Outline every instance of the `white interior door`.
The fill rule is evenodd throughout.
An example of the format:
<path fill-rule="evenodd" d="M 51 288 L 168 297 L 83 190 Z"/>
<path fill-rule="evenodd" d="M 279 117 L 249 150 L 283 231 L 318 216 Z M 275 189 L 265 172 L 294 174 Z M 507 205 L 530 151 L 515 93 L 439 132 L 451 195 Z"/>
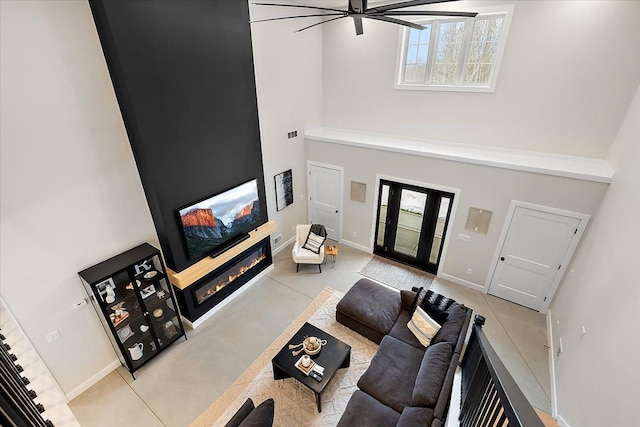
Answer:
<path fill-rule="evenodd" d="M 328 165 L 322 165 L 309 162 L 308 167 L 309 215 L 311 222 L 324 225 L 326 229 L 329 238 L 338 241 L 340 240 L 341 209 L 342 191 L 342 168 Z"/>
<path fill-rule="evenodd" d="M 549 306 L 545 302 L 553 285 L 560 280 L 562 264 L 570 259 L 578 237 L 577 233 L 581 219 L 526 207 L 517 206 L 513 212 L 506 236 L 503 243 L 488 293 L 539 311 L 544 306 Z"/>

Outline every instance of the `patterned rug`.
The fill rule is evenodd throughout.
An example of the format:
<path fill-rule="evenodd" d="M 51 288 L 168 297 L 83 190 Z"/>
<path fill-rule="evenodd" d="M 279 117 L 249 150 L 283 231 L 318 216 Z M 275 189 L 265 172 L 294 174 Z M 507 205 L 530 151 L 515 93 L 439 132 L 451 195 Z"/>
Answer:
<path fill-rule="evenodd" d="M 419 287 L 430 288 L 435 276 L 431 274 L 410 266 L 375 255 L 373 255 L 371 259 L 360 269 L 359 274 L 379 282 L 393 287 L 400 290 L 410 290 L 414 287 Z"/>
<path fill-rule="evenodd" d="M 336 305 L 344 295 L 326 286 L 314 301 L 265 351 L 230 388 L 205 411 L 190 427 L 211 426 L 224 426 L 247 398 L 252 398 L 256 405 L 268 398 L 275 398 L 275 427 L 335 426 L 345 409 L 349 399 L 356 389 L 357 381 L 368 367 L 379 346 L 335 321 Z M 306 320 L 310 323 L 352 346 L 350 368 L 338 370 L 322 394 L 322 412 L 318 414 L 314 394 L 295 379 L 274 380 L 271 359 L 288 341 Z"/>

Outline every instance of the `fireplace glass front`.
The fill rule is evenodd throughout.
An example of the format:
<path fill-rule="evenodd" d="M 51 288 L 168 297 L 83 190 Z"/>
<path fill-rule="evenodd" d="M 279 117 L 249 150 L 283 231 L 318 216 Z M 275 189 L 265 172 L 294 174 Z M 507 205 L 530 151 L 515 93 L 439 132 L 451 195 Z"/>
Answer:
<path fill-rule="evenodd" d="M 242 260 L 222 272 L 195 290 L 194 295 L 196 305 L 199 306 L 231 283 L 256 266 L 261 262 L 267 258 L 267 248 L 263 246 L 257 249 Z"/>

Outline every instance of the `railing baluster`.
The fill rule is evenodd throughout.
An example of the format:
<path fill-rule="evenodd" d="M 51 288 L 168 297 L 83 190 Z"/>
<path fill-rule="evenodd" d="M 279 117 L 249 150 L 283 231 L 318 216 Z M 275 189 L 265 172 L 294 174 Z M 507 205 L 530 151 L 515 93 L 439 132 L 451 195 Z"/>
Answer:
<path fill-rule="evenodd" d="M 49 427 L 54 425 L 48 420 L 44 420 L 40 414 L 44 411 L 44 407 L 40 404 L 32 400 L 37 396 L 33 390 L 29 390 L 26 386 L 30 382 L 23 376 L 15 363 L 16 359 L 15 355 L 8 352 L 11 347 L 5 343 L 0 343 L 0 425 L 5 425 Z"/>
<path fill-rule="evenodd" d="M 476 315 L 470 338 L 461 364 L 462 368 L 462 376 L 461 407 L 459 419 L 461 427 L 544 427 L 542 422 L 529 403 L 491 346 L 482 329 L 485 320 L 483 316 Z"/>

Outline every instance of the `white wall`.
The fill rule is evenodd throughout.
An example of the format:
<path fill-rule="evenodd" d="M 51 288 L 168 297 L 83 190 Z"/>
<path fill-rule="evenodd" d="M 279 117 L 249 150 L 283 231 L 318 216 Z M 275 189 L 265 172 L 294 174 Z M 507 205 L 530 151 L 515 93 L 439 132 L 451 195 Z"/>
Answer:
<path fill-rule="evenodd" d="M 86 296 L 76 272 L 145 241 L 159 246 L 88 4 L 84 1 L 1 2 L 1 180 L 1 263 L 0 292 L 65 393 L 75 395 L 113 367 L 116 356 L 91 306 L 76 311 L 72 305 Z M 270 23 L 252 25 L 269 217 L 277 221 L 284 242 L 293 235 L 291 227 L 307 218 L 303 130 L 320 125 L 321 111 L 322 42 L 321 31 L 315 30 L 294 34 L 298 26 L 292 24 Z M 273 175 L 289 168 L 293 168 L 296 203 L 276 213 Z M 271 11 L 251 5 L 251 18 L 258 19 Z M 58 329 L 62 337 L 51 344 L 46 343 L 45 334 Z M 299 138 L 287 141 L 286 133 L 298 128 Z"/>
<path fill-rule="evenodd" d="M 640 36 L 640 2 L 632 1 L 468 1 L 439 5 L 444 9 L 461 8 L 467 10 L 500 3 L 515 4 L 515 11 L 495 93 L 473 93 L 393 90 L 399 26 L 365 19 L 363 36 L 356 36 L 350 18 L 324 25 L 324 126 L 483 145 L 488 145 L 589 157 L 605 158 L 640 78 L 640 57 L 637 53 Z"/>
<path fill-rule="evenodd" d="M 451 221 L 452 228 L 442 272 L 471 287 L 483 287 L 490 268 L 492 259 L 511 200 L 517 200 L 591 215 L 596 211 L 607 188 L 607 184 L 469 164 L 315 141 L 307 140 L 306 157 L 310 160 L 341 166 L 345 169 L 343 238 L 360 246 L 371 247 L 373 227 L 376 174 L 461 190 L 456 215 Z M 493 211 L 489 232 L 485 235 L 465 230 L 466 221 L 470 206 Z M 351 180 L 367 184 L 366 200 L 365 204 L 349 200 Z M 464 241 L 457 238 L 459 233 L 471 236 L 471 241 Z M 472 274 L 467 274 L 467 268 L 472 268 Z"/>
<path fill-rule="evenodd" d="M 156 235 L 114 94 L 88 4 L 83 1 L 1 1 L 0 5 L 1 25 L 0 69 L 1 115 L 0 221 L 1 247 L 0 290 L 4 299 L 65 393 L 75 393 L 86 381 L 116 360 L 116 356 L 91 305 L 74 310 L 74 303 L 87 297 L 76 272 L 145 241 L 157 245 Z M 57 328 L 62 338 L 48 345 L 44 335 Z"/>
<path fill-rule="evenodd" d="M 296 30 L 317 21 L 307 19 L 257 23 L 252 24 L 252 32 L 261 137 L 269 218 L 276 221 L 278 229 L 272 236 L 272 244 L 275 236 L 281 234 L 282 240 L 272 247 L 277 250 L 293 237 L 295 224 L 307 222 L 306 179 L 306 165 L 304 159 L 304 130 L 321 125 L 322 91 L 322 32 L 319 27 L 295 34 Z M 292 168 L 293 178 L 294 203 L 278 212 L 276 207 L 274 175 Z M 281 8 L 250 5 L 251 20 L 285 16 L 288 12 Z M 287 132 L 298 130 L 298 138 L 287 139 Z"/>
<path fill-rule="evenodd" d="M 563 353 L 554 359 L 559 420 L 572 427 L 631 426 L 640 425 L 640 412 L 637 407 L 640 400 L 640 374 L 635 357 L 640 351 L 638 336 L 640 292 L 637 268 L 639 252 L 640 230 L 637 226 L 640 209 L 640 86 L 611 149 L 609 160 L 616 170 L 614 179 L 570 268 L 573 272 L 568 274 L 551 305 L 551 317 L 553 343 L 556 347 L 559 339 L 563 340 Z M 580 339 L 583 325 L 588 333 Z"/>

